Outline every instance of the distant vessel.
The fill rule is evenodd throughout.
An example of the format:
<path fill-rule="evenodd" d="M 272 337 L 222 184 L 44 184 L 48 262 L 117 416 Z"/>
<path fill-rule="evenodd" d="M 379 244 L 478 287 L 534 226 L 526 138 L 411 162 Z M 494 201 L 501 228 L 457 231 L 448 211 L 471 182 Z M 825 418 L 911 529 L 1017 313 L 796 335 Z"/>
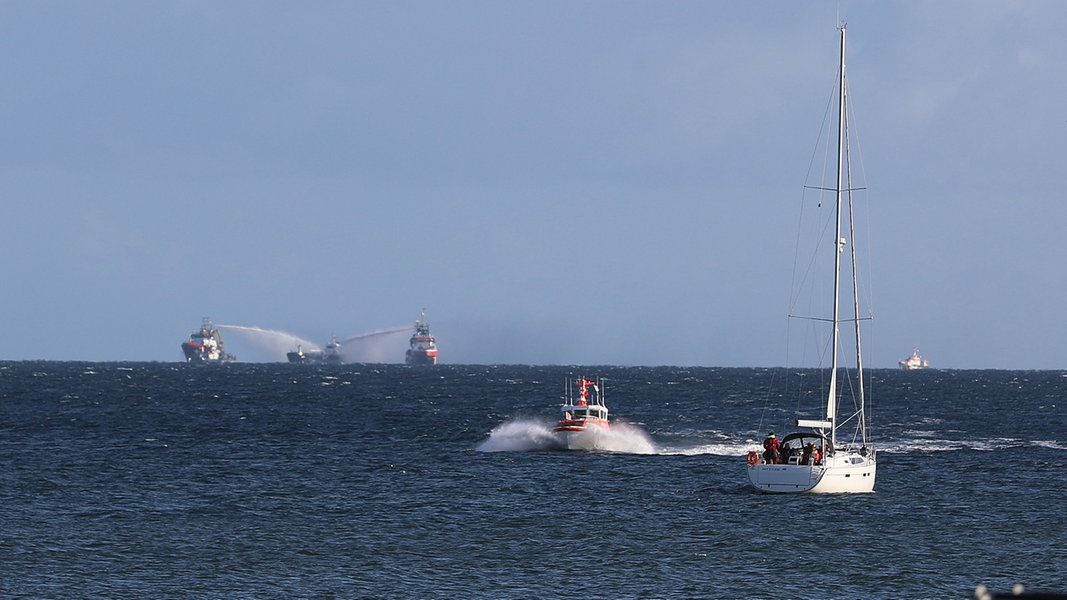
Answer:
<path fill-rule="evenodd" d="M 331 341 L 326 346 L 324 352 L 324 359 L 327 364 L 339 364 L 343 363 L 343 356 L 341 352 L 341 344 L 337 341 L 336 336 L 332 336 Z"/>
<path fill-rule="evenodd" d="M 608 410 L 604 402 L 603 382 L 601 380 L 591 381 L 582 376 L 573 383 L 578 389 L 577 402 L 573 396 L 573 388 L 568 380 L 566 399 L 561 408 L 563 417 L 552 431 L 566 450 L 595 450 L 603 446 L 603 438 L 609 430 Z"/>
<path fill-rule="evenodd" d="M 188 341 L 182 343 L 181 347 L 187 362 L 205 363 L 218 362 L 231 362 L 236 360 L 235 356 L 224 351 L 224 344 L 219 330 L 213 327 L 208 317 L 204 317 L 201 330 L 192 332 Z"/>
<path fill-rule="evenodd" d="M 424 310 L 420 315 L 419 319 L 415 324 L 415 331 L 409 342 L 409 348 L 406 352 L 406 363 L 420 365 L 436 365 L 437 361 L 438 351 L 435 339 L 431 334 L 425 318 Z"/>
<path fill-rule="evenodd" d="M 899 361 L 899 365 L 902 370 L 916 370 L 929 368 L 928 361 L 921 356 L 919 352 L 919 348 L 915 347 L 912 354 L 909 358 Z"/>
<path fill-rule="evenodd" d="M 847 251 L 845 235 L 853 231 L 853 190 L 860 189 L 853 186 L 848 147 L 848 120 L 845 61 L 845 26 L 840 27 L 840 60 L 838 70 L 837 177 L 834 188 L 827 190 L 835 192 L 836 233 L 832 250 L 834 256 L 832 318 L 825 319 L 829 324 L 831 359 L 825 401 L 825 412 L 816 419 L 796 419 L 796 427 L 809 430 L 791 434 L 779 441 L 772 431 L 764 442 L 765 453 L 749 452 L 747 473 L 751 485 L 759 491 L 773 493 L 868 493 L 873 491 L 876 477 L 876 451 L 867 444 L 868 431 L 860 332 L 861 317 L 857 283 L 857 263 L 855 239 L 851 240 Z M 847 324 L 854 329 L 856 367 L 854 380 L 840 364 L 840 324 Z M 841 315 L 842 262 L 847 262 L 851 272 L 851 316 Z M 855 411 L 839 418 L 839 396 L 845 390 L 856 390 Z M 846 426 L 855 428 L 853 433 L 840 436 L 838 430 Z M 846 379 L 839 390 L 839 376 Z"/>
<path fill-rule="evenodd" d="M 291 351 L 286 354 L 288 361 L 295 364 L 307 364 L 321 361 L 322 353 L 321 351 L 312 351 L 305 353 L 300 344 L 295 351 Z"/>
<path fill-rule="evenodd" d="M 303 364 L 341 364 L 344 362 L 341 350 L 341 345 L 334 334 L 324 350 L 317 350 L 304 352 L 299 344 L 296 351 L 287 352 L 287 358 L 290 363 Z"/>

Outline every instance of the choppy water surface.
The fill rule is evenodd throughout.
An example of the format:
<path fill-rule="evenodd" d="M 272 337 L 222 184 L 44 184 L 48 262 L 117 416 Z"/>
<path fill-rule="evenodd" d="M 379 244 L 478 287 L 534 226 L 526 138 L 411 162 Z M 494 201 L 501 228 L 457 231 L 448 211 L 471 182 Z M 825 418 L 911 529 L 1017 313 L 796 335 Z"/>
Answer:
<path fill-rule="evenodd" d="M 786 428 L 795 407 L 765 409 L 772 370 L 746 369 L 347 365 L 335 369 L 280 365 L 222 365 L 0 362 L 0 589 L 7 598 L 143 597 L 790 598 L 968 598 L 978 583 L 1003 591 L 1020 582 L 1037 589 L 1067 590 L 1067 550 L 1064 517 L 1067 376 L 1060 372 L 944 371 L 875 372 L 875 442 L 881 453 L 876 494 L 853 496 L 763 496 L 747 489 L 744 456 L 768 428 Z M 579 374 L 608 378 L 607 398 L 618 437 L 617 453 L 572 453 L 553 450 L 549 434 L 567 377 Z"/>

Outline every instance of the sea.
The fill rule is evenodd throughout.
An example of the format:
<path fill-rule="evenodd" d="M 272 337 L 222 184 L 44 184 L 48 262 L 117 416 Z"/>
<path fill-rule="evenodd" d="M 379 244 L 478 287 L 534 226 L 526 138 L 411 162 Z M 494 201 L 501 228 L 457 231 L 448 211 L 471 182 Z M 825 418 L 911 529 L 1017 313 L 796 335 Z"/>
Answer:
<path fill-rule="evenodd" d="M 26 362 L 0 362 L 0 598 L 621 598 L 972 598 L 978 585 L 1003 593 L 1020 584 L 1033 591 L 1067 592 L 1067 371 L 873 370 L 870 388 L 872 443 L 880 456 L 875 493 L 855 495 L 763 495 L 748 487 L 745 456 L 772 427 L 785 433 L 797 409 L 768 392 L 785 369 L 488 365 L 342 365 Z M 558 449 L 550 436 L 569 378 L 602 377 L 616 437 L 608 452 L 569 452 Z"/>

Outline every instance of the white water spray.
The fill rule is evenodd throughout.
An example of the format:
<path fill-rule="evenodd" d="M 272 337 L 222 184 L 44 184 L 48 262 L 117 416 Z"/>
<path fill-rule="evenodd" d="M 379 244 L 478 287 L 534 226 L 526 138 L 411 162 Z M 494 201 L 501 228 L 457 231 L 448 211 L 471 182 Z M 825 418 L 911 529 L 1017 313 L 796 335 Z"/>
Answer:
<path fill-rule="evenodd" d="M 409 332 L 413 329 L 409 326 L 404 326 L 361 334 L 340 341 L 342 345 L 357 341 L 404 332 Z"/>
<path fill-rule="evenodd" d="M 404 361 L 408 335 L 413 329 L 409 326 L 404 326 L 366 333 L 351 337 L 341 341 L 342 348 L 345 362 L 388 363 L 400 363 Z"/>
<path fill-rule="evenodd" d="M 562 450 L 563 446 L 553 432 L 553 425 L 535 420 L 515 420 L 506 422 L 491 430 L 489 438 L 477 446 L 477 451 L 490 452 Z M 601 451 L 634 454 L 658 454 L 657 449 L 645 431 L 637 426 L 613 421 L 609 430 L 599 437 Z"/>
<path fill-rule="evenodd" d="M 339 341 L 344 362 L 395 363 L 403 363 L 407 334 L 413 330 L 410 326 L 403 326 L 369 332 L 350 337 Z M 321 352 L 323 347 L 311 341 L 291 333 L 258 327 L 225 324 L 216 326 L 220 329 L 232 331 L 264 352 L 273 360 L 283 362 L 287 360 L 286 354 L 300 347 L 306 353 Z"/>
<path fill-rule="evenodd" d="M 503 423 L 492 430 L 489 438 L 478 446 L 477 450 L 485 452 L 530 451 L 557 449 L 561 449 L 553 434 L 551 427 L 541 422 L 530 420 L 517 420 Z"/>
<path fill-rule="evenodd" d="M 296 350 L 299 345 L 305 351 L 322 351 L 321 347 L 314 343 L 291 333 L 257 327 L 234 325 L 217 325 L 218 328 L 235 332 L 258 347 L 268 352 L 273 357 L 280 361 L 285 361 L 287 352 Z"/>

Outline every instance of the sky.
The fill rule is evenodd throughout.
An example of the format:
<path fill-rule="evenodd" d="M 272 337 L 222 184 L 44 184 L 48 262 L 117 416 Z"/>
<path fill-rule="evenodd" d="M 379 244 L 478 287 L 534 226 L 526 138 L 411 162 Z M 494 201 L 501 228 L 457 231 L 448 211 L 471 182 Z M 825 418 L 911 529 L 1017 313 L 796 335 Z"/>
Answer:
<path fill-rule="evenodd" d="M 444 363 L 757 367 L 789 364 L 787 319 L 802 193 L 834 83 L 840 22 L 847 23 L 849 89 L 868 199 L 872 330 L 865 338 L 865 364 L 893 368 L 917 346 L 934 368 L 1067 369 L 1067 203 L 1064 198 L 1067 149 L 1067 5 L 1057 0 L 902 2 L 373 1 L 46 1 L 0 1 L 0 270 L 1 360 L 181 361 L 180 345 L 205 317 L 223 325 L 227 349 L 243 361 L 277 361 L 300 340 L 313 344 L 410 327 L 424 309 Z M 402 362 L 407 332 L 374 335 L 345 345 L 360 360 Z"/>

